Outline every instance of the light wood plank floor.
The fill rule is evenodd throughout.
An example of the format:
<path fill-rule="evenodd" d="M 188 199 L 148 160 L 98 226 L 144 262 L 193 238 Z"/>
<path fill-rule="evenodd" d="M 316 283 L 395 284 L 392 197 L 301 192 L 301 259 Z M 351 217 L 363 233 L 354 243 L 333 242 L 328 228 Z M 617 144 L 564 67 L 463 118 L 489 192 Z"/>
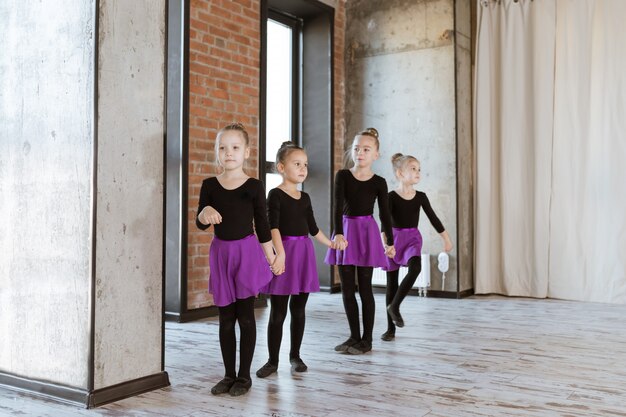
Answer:
<path fill-rule="evenodd" d="M 287 322 L 279 372 L 264 381 L 253 376 L 253 387 L 247 396 L 237 398 L 212 396 L 209 389 L 223 374 L 217 338 L 217 319 L 184 324 L 166 323 L 166 362 L 172 386 L 111 404 L 95 410 L 84 410 L 0 389 L 0 415 L 5 416 L 273 416 L 430 416 L 626 416 L 626 306 L 502 297 L 476 297 L 460 300 L 409 297 L 401 309 L 408 326 L 398 330 L 395 342 L 383 342 L 378 338 L 385 328 L 383 295 L 377 293 L 377 319 L 373 352 L 359 357 L 333 352 L 334 345 L 344 340 L 348 333 L 339 294 L 316 294 L 311 296 L 302 355 L 309 368 L 306 374 L 291 375 L 288 361 L 289 332 Z M 265 333 L 269 309 L 258 310 L 258 337 L 253 372 L 267 360 Z"/>

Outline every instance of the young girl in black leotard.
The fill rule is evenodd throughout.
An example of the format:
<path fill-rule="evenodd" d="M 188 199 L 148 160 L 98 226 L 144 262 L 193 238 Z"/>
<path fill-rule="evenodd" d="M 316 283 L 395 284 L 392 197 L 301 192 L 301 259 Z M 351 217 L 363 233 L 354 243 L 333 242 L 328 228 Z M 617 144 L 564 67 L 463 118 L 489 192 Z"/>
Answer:
<path fill-rule="evenodd" d="M 299 355 L 303 337 L 305 324 L 305 309 L 309 294 L 320 290 L 314 247 L 309 234 L 328 247 L 333 247 L 332 243 L 316 225 L 310 198 L 308 194 L 298 189 L 298 185 L 304 182 L 308 173 L 308 159 L 304 150 L 292 142 L 284 142 L 277 153 L 276 166 L 284 181 L 277 187 L 271 190 L 268 196 L 268 214 L 273 242 L 277 252 L 277 264 L 284 265 L 284 273 L 274 277 L 270 283 L 262 292 L 270 295 L 271 301 L 270 319 L 268 325 L 268 340 L 269 360 L 255 374 L 260 378 L 264 378 L 276 372 L 278 367 L 283 325 L 289 307 L 291 318 L 291 347 L 289 356 L 292 370 L 296 372 L 305 372 L 308 368 Z"/>
<path fill-rule="evenodd" d="M 222 174 L 204 180 L 201 187 L 196 225 L 203 231 L 213 225 L 215 236 L 211 244 L 209 256 L 210 271 L 209 288 L 219 312 L 219 340 L 226 376 L 211 389 L 213 395 L 228 393 L 234 397 L 247 393 L 251 386 L 250 369 L 256 342 L 256 326 L 254 312 L 254 298 L 272 278 L 272 273 L 282 273 L 281 269 L 276 265 L 267 218 L 265 192 L 261 182 L 246 175 L 242 167 L 250 153 L 248 135 L 242 124 L 231 124 L 218 131 L 216 142 L 216 152 L 219 164 L 224 170 Z M 235 326 L 238 321 L 240 329 L 240 361 L 238 374 L 235 367 L 237 349 Z"/>
<path fill-rule="evenodd" d="M 381 337 L 384 341 L 394 340 L 396 327 L 404 327 L 404 322 L 399 310 L 400 305 L 412 287 L 421 270 L 421 259 L 422 237 L 418 229 L 420 207 L 424 210 L 432 225 L 441 235 L 444 245 L 444 251 L 449 252 L 453 246 L 448 234 L 441 222 L 435 214 L 425 193 L 417 191 L 413 188 L 420 180 L 420 163 L 415 157 L 398 153 L 392 157 L 392 163 L 396 177 L 399 183 L 398 188 L 389 193 L 389 204 L 393 228 L 393 233 L 396 252 L 394 257 L 387 260 L 387 283 L 386 294 L 388 329 Z M 400 266 L 408 266 L 408 272 L 398 288 L 398 278 Z"/>
<path fill-rule="evenodd" d="M 338 171 L 335 178 L 334 221 L 334 242 L 338 245 L 336 249 L 329 249 L 324 262 L 333 265 L 338 265 L 344 306 L 350 330 L 350 338 L 335 347 L 335 351 L 353 354 L 361 354 L 371 351 L 375 311 L 375 304 L 372 289 L 373 268 L 386 266 L 386 256 L 392 256 L 395 252 L 388 205 L 387 185 L 385 179 L 373 173 L 371 168 L 373 163 L 379 156 L 379 141 L 377 129 L 368 128 L 355 136 L 350 153 L 354 165 L 351 169 Z M 360 333 L 359 310 L 355 295 L 355 274 L 358 281 L 358 287 L 363 309 L 363 334 Z M 378 204 L 385 245 L 383 245 L 378 225 L 372 216 L 376 199 Z M 346 239 L 350 244 L 342 250 Z"/>

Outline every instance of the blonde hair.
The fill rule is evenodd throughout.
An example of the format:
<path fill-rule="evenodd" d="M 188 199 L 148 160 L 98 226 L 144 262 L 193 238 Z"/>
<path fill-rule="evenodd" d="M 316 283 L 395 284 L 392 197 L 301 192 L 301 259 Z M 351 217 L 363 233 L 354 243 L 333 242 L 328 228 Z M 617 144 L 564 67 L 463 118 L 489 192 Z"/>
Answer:
<path fill-rule="evenodd" d="M 355 139 L 359 136 L 368 136 L 374 138 L 375 140 L 377 150 L 381 149 L 380 148 L 379 134 L 377 130 L 378 129 L 376 129 L 372 127 L 369 127 L 359 132 L 355 137 Z"/>
<path fill-rule="evenodd" d="M 350 164 L 354 164 L 354 161 L 352 160 L 351 149 L 354 144 L 354 141 L 360 136 L 366 136 L 370 137 L 374 139 L 377 152 L 380 148 L 379 133 L 377 129 L 373 127 L 369 127 L 357 133 L 353 139 L 351 147 L 347 149 L 344 156 L 344 160 L 346 161 L 346 166 L 349 166 Z"/>
<path fill-rule="evenodd" d="M 395 174 L 395 172 L 404 168 L 408 162 L 414 161 L 420 164 L 419 160 L 413 156 L 409 155 L 405 155 L 401 153 L 395 153 L 391 158 L 392 167 L 393 167 Z"/>
<path fill-rule="evenodd" d="M 221 135 L 228 131 L 237 131 L 241 133 L 244 138 L 246 146 L 249 146 L 249 136 L 247 131 L 242 123 L 236 122 L 227 125 L 220 129 L 217 134 L 216 141 L 216 151 Z"/>
<path fill-rule="evenodd" d="M 215 161 L 214 162 L 219 166 L 221 166 L 220 161 L 219 163 L 218 153 L 220 138 L 223 134 L 229 131 L 236 131 L 241 133 L 243 137 L 245 142 L 245 146 L 248 147 L 249 145 L 249 137 L 248 133 L 243 124 L 238 122 L 234 122 L 225 126 L 219 130 L 216 136 L 214 152 L 215 153 L 214 157 Z"/>

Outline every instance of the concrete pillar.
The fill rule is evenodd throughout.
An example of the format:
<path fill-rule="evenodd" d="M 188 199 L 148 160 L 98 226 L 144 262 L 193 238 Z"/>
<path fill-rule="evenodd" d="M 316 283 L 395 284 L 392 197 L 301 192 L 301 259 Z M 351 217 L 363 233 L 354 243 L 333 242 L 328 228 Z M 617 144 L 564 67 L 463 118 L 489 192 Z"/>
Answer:
<path fill-rule="evenodd" d="M 164 176 L 165 0 L 120 1 L 116 0 L 49 2 L 27 2 L 8 0 L 0 3 L 0 123 L 0 328 L 0 384 L 39 393 L 91 407 L 170 384 L 164 369 L 163 316 L 163 192 Z"/>

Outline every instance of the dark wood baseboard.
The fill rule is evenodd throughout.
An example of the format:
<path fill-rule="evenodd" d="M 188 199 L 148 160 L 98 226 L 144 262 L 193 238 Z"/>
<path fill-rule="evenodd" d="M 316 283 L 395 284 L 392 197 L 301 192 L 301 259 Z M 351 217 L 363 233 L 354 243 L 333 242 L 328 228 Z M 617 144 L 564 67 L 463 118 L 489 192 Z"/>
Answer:
<path fill-rule="evenodd" d="M 183 323 L 214 317 L 218 316 L 218 306 L 210 306 L 184 311 L 186 312 L 165 312 L 165 320 Z M 254 308 L 260 308 L 267 307 L 267 297 L 263 296 L 259 296 L 255 301 Z"/>
<path fill-rule="evenodd" d="M 334 284 L 330 286 L 321 286 L 320 290 L 322 291 L 320 292 L 327 292 L 331 294 L 337 293 L 341 292 L 341 288 L 340 284 Z"/>
<path fill-rule="evenodd" d="M 157 374 L 125 382 L 91 392 L 85 390 L 18 376 L 0 372 L 0 386 L 17 391 L 26 393 L 72 405 L 79 407 L 92 408 L 153 390 L 165 387 L 170 385 L 169 378 L 167 372 L 161 372 Z"/>
<path fill-rule="evenodd" d="M 92 408 L 140 394 L 146 392 L 166 387 L 170 385 L 168 373 L 164 371 L 157 374 L 152 375 L 125 382 L 101 389 L 95 390 L 88 396 L 87 408 Z"/>
<path fill-rule="evenodd" d="M 458 298 L 465 298 L 474 295 L 474 289 L 472 288 L 460 292 Z"/>
<path fill-rule="evenodd" d="M 474 294 L 474 289 L 469 289 L 458 293 L 453 291 L 428 290 L 427 297 L 432 298 L 443 298 L 458 299 L 465 298 Z M 378 294 L 382 293 L 384 294 L 386 290 L 385 286 L 379 285 L 373 285 L 373 292 Z M 409 295 L 417 296 L 419 295 L 418 290 L 413 288 L 409 291 Z"/>
<path fill-rule="evenodd" d="M 461 292 L 445 291 L 429 290 L 427 294 L 428 297 L 437 298 L 442 298 L 461 299 L 473 295 L 474 291 L 473 289 L 469 289 Z"/>
<path fill-rule="evenodd" d="M 0 386 L 13 390 L 30 394 L 80 407 L 86 407 L 88 400 L 89 394 L 87 390 L 80 389 L 61 385 L 49 382 L 22 377 L 6 373 L 0 372 Z"/>
<path fill-rule="evenodd" d="M 165 321 L 173 321 L 181 323 L 184 323 L 202 319 L 212 317 L 218 316 L 218 310 L 217 306 L 210 306 L 186 311 L 182 312 L 165 312 Z"/>

